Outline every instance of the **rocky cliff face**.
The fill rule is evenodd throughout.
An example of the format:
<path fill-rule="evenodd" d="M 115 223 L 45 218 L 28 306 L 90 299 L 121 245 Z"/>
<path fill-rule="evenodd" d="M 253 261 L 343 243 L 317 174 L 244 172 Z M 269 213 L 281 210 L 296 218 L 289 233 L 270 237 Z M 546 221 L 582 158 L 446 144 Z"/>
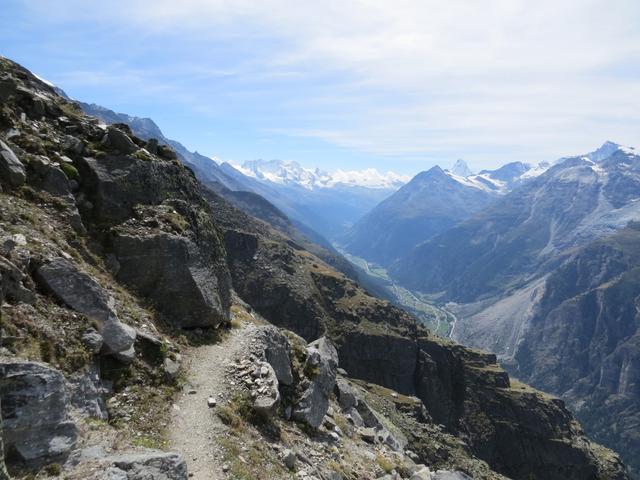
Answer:
<path fill-rule="evenodd" d="M 372 476 L 372 461 L 393 478 L 464 478 L 463 470 L 475 478 L 628 479 L 617 455 L 589 441 L 562 402 L 510 381 L 493 357 L 442 340 L 419 327 L 408 314 L 366 293 L 359 286 L 267 224 L 241 212 L 213 192 L 205 190 L 167 147 L 135 137 L 125 125 L 101 126 L 18 65 L 0 57 L 0 80 L 2 156 L 0 160 L 0 303 L 1 307 L 0 384 L 5 458 L 11 472 L 20 477 L 44 468 L 43 474 L 92 479 L 188 478 L 186 462 L 178 453 L 164 452 L 169 409 L 181 390 L 181 362 L 190 345 L 215 344 L 231 320 L 230 306 L 236 290 L 234 322 L 244 316 L 246 326 L 259 319 L 253 308 L 277 326 L 292 330 L 310 343 L 291 333 L 263 333 L 264 351 L 241 352 L 230 388 L 242 381 L 251 401 L 235 405 L 229 397 L 219 414 L 235 426 L 245 426 L 239 414 L 253 419 L 258 427 L 236 438 L 252 438 L 263 460 L 274 457 L 263 452 L 273 442 L 274 424 L 293 438 L 343 462 L 317 466 L 307 459 L 319 478 L 360 478 Z M 347 473 L 339 473 L 346 463 L 327 444 L 348 446 L 351 457 L 373 458 Z M 290 474 L 279 464 L 254 474 L 255 478 L 280 478 Z M 295 469 L 296 455 L 283 454 L 286 469 Z M 354 431 L 341 439 L 337 422 Z M 215 470 L 229 476 L 236 464 Z M 201 407 L 215 408 L 216 398 L 209 398 Z M 420 463 L 447 470 L 434 474 Z M 222 367 L 214 363 L 206 368 L 208 374 Z M 397 459 L 390 467 L 385 454 Z M 197 419 L 209 418 L 199 409 Z M 351 398 L 345 383 L 356 392 Z M 334 390 L 337 375 L 342 383 Z M 179 451 L 187 445 L 171 445 Z"/>
<path fill-rule="evenodd" d="M 517 375 L 524 380 L 565 398 L 587 429 L 595 438 L 620 452 L 636 470 L 640 469 L 635 453 L 640 447 L 640 436 L 636 427 L 640 414 L 638 382 L 640 378 L 639 334 L 637 329 L 640 325 L 636 307 L 640 294 L 639 287 L 640 233 L 634 225 L 611 237 L 598 241 L 584 248 L 550 276 L 546 283 L 545 293 L 540 300 L 528 331 L 515 355 Z"/>

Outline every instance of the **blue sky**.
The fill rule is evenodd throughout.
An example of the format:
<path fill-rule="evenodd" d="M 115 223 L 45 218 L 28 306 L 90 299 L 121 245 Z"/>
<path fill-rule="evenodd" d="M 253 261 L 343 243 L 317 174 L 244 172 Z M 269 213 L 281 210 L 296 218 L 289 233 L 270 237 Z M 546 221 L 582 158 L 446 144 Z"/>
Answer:
<path fill-rule="evenodd" d="M 70 96 L 133 115 L 153 117 L 167 135 L 204 154 L 239 163 L 256 158 L 294 160 L 308 167 L 359 169 L 367 167 L 412 174 L 436 164 L 447 166 L 462 157 L 476 170 L 516 160 L 536 162 L 589 151 L 607 139 L 640 147 L 640 2 L 632 0 L 570 0 L 404 1 L 348 1 L 208 0 L 99 2 L 3 0 L 0 52 L 63 88 Z"/>

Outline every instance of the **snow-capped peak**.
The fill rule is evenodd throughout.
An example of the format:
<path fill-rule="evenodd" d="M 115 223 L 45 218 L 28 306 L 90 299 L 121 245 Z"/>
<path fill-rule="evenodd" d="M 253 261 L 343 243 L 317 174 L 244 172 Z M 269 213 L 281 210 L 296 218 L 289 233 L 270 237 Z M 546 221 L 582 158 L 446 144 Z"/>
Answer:
<path fill-rule="evenodd" d="M 454 168 L 458 171 L 464 171 L 465 168 L 470 171 L 463 161 L 459 160 L 451 170 L 446 170 L 445 173 L 458 182 L 464 185 L 472 187 L 492 193 L 505 194 L 521 183 L 544 173 L 551 165 L 547 162 L 543 162 L 539 164 L 535 165 L 526 164 L 521 162 L 513 162 L 505 165 L 495 170 L 483 170 L 478 174 L 461 175 L 454 172 Z"/>
<path fill-rule="evenodd" d="M 458 159 L 453 166 L 449 170 L 451 173 L 460 177 L 468 177 L 474 174 L 467 164 L 463 159 Z"/>
<path fill-rule="evenodd" d="M 610 141 L 606 141 L 603 145 L 596 150 L 584 156 L 595 162 L 599 162 L 609 157 L 618 150 L 624 148 L 628 148 L 615 143 Z"/>
<path fill-rule="evenodd" d="M 339 169 L 331 174 L 331 186 L 342 184 L 352 186 L 358 186 L 370 188 L 397 189 L 410 180 L 410 176 L 406 175 L 402 175 L 389 171 L 385 174 L 380 172 L 374 168 L 367 169 L 358 171 L 357 170 L 345 171 Z"/>
<path fill-rule="evenodd" d="M 339 185 L 380 189 L 397 189 L 410 180 L 410 176 L 400 175 L 390 171 L 385 174 L 379 172 L 373 168 L 357 171 L 358 170 L 347 171 L 339 169 L 332 173 L 325 172 L 317 168 L 313 169 L 306 168 L 293 161 L 269 160 L 254 160 L 245 162 L 241 165 L 231 165 L 245 175 L 259 180 L 286 185 L 298 185 L 311 190 L 318 188 L 333 188 Z"/>

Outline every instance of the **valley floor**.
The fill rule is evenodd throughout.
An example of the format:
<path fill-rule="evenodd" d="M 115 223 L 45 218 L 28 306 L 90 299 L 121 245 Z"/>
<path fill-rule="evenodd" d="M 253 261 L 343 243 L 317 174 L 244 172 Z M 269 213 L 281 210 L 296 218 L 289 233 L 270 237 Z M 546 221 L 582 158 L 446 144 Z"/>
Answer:
<path fill-rule="evenodd" d="M 413 314 L 423 325 L 442 337 L 448 338 L 452 338 L 456 327 L 457 319 L 453 313 L 443 306 L 435 304 L 423 298 L 421 294 L 409 290 L 404 287 L 397 284 L 390 278 L 384 268 L 370 263 L 363 258 L 354 256 L 334 245 L 339 250 L 342 255 L 354 265 L 362 269 L 371 277 L 382 284 L 394 303 Z"/>

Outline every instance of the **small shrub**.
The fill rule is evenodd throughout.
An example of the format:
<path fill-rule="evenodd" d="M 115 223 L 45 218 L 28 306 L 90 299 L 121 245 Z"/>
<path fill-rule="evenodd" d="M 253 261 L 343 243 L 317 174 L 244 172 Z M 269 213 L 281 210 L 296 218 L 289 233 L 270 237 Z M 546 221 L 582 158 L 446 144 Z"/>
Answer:
<path fill-rule="evenodd" d="M 78 171 L 76 167 L 68 163 L 64 162 L 62 162 L 60 167 L 67 177 L 71 180 L 77 180 L 80 176 Z"/>
<path fill-rule="evenodd" d="M 380 454 L 376 454 L 376 462 L 385 473 L 389 474 L 394 470 L 395 466 L 393 462 L 384 456 Z"/>
<path fill-rule="evenodd" d="M 222 405 L 217 408 L 216 412 L 218 416 L 224 424 L 236 430 L 241 430 L 243 425 L 243 421 L 236 413 L 233 408 L 227 405 Z"/>
<path fill-rule="evenodd" d="M 58 463 L 54 463 L 50 464 L 45 467 L 45 471 L 49 476 L 53 476 L 55 477 L 60 476 L 62 472 L 62 468 L 60 464 Z"/>
<path fill-rule="evenodd" d="M 150 449 L 157 449 L 162 448 L 162 442 L 150 436 L 146 435 L 141 435 L 141 436 L 134 438 L 132 442 L 133 446 L 145 448 Z"/>

